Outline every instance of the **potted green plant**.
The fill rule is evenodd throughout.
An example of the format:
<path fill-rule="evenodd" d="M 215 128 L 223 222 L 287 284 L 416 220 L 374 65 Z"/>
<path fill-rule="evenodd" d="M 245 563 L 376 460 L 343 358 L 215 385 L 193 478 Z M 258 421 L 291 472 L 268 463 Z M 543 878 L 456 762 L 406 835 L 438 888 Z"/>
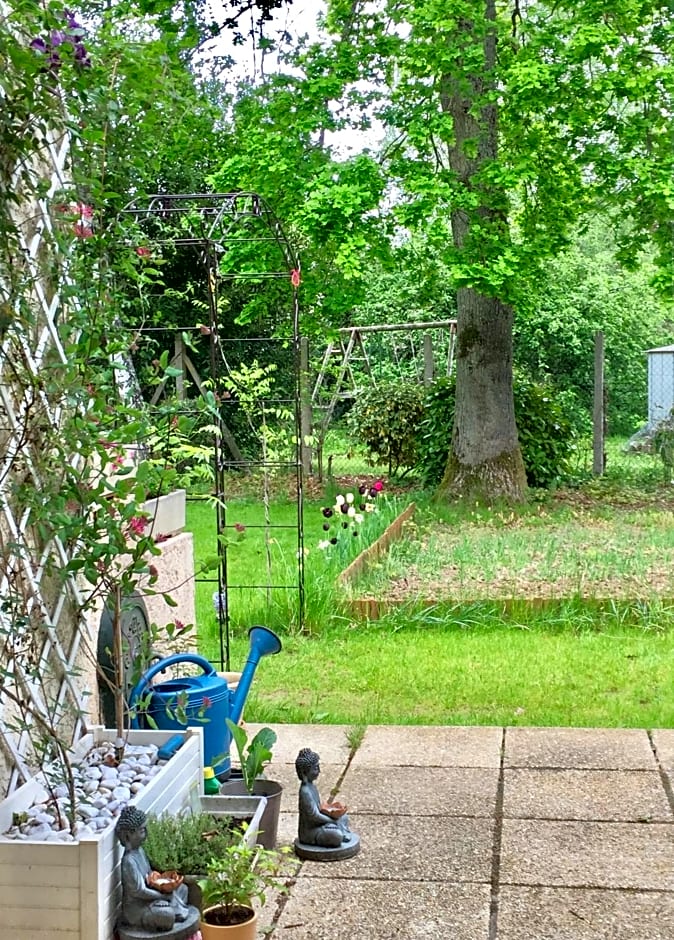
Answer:
<path fill-rule="evenodd" d="M 256 898 L 263 904 L 265 900 L 265 890 L 269 888 L 283 889 L 283 884 L 278 875 L 281 859 L 280 853 L 240 842 L 230 845 L 221 855 L 210 859 L 205 877 L 199 881 L 203 899 L 203 911 L 200 926 L 202 940 L 255 940 L 257 933 L 257 914 L 252 906 L 252 900 Z"/>
<path fill-rule="evenodd" d="M 202 910 L 201 892 L 197 882 L 206 873 L 208 858 L 221 856 L 231 844 L 242 840 L 249 845 L 255 845 L 260 819 L 266 802 L 264 798 L 255 800 L 238 797 L 217 797 L 216 802 L 223 807 L 229 804 L 232 811 L 209 811 L 177 814 L 149 815 L 147 822 L 147 837 L 144 848 L 154 870 L 162 872 L 175 870 L 183 876 L 189 892 L 188 899 L 190 903 Z"/>
<path fill-rule="evenodd" d="M 279 782 L 270 780 L 263 776 L 264 769 L 272 759 L 272 749 L 277 739 L 277 735 L 271 728 L 265 727 L 259 730 L 249 742 L 246 729 L 226 718 L 227 724 L 237 751 L 240 765 L 240 776 L 234 776 L 223 784 L 221 792 L 229 794 L 246 794 L 266 797 L 267 803 L 262 815 L 258 835 L 258 844 L 269 850 L 275 849 L 279 818 L 281 798 L 283 787 Z"/>

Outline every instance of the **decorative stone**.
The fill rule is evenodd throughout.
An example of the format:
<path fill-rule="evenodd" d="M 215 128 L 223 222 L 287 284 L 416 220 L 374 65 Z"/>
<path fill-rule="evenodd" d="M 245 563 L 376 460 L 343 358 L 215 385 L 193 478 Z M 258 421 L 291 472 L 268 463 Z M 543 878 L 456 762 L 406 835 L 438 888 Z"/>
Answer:
<path fill-rule="evenodd" d="M 127 745 L 127 755 L 117 768 L 110 763 L 115 760 L 113 744 L 106 743 L 92 749 L 73 770 L 76 798 L 76 815 L 80 822 L 75 825 L 79 833 L 82 822 L 89 832 L 105 829 L 135 794 L 140 792 L 163 766 L 156 761 L 157 745 Z M 41 791 L 41 799 L 25 810 L 26 821 L 3 834 L 8 838 L 26 840 L 63 841 L 61 833 L 70 831 L 70 789 L 62 781 L 52 787 L 57 802 L 44 802 L 47 792 Z M 53 779 L 56 773 L 46 770 L 46 777 Z"/>

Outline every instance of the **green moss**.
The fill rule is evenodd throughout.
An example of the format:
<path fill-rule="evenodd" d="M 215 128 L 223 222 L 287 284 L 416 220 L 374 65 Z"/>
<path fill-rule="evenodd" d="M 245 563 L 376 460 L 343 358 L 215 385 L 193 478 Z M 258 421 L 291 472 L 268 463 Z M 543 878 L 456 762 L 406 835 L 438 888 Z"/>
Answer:
<path fill-rule="evenodd" d="M 446 470 L 435 496 L 436 502 L 459 497 L 482 503 L 491 503 L 495 500 L 505 500 L 511 503 L 523 502 L 526 498 L 527 487 L 525 470 L 520 450 L 518 446 L 514 451 L 503 452 L 495 458 L 488 460 L 476 465 L 462 465 L 454 454 L 450 453 Z"/>
<path fill-rule="evenodd" d="M 464 358 L 469 354 L 475 344 L 481 342 L 481 335 L 477 327 L 471 326 L 466 326 L 457 334 L 457 358 Z"/>

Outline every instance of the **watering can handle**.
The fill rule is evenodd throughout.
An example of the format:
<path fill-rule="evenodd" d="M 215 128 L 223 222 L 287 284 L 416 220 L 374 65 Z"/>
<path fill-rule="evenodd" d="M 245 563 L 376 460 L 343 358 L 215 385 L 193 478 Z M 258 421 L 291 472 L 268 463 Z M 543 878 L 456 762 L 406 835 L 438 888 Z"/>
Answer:
<path fill-rule="evenodd" d="M 214 675 L 218 672 L 213 665 L 207 660 L 196 654 L 186 653 L 184 654 L 175 654 L 160 660 L 153 665 L 141 677 L 138 682 L 129 695 L 129 705 L 132 709 L 137 700 L 142 696 L 146 688 L 155 675 L 178 663 L 192 663 L 199 666 L 203 669 L 205 675 Z M 137 726 L 134 721 L 134 726 Z"/>

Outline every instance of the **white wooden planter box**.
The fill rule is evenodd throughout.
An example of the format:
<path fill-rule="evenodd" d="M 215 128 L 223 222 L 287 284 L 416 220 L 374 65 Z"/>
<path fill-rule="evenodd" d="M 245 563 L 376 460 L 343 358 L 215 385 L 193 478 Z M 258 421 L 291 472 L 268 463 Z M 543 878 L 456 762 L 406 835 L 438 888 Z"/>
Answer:
<path fill-rule="evenodd" d="M 11 840 L 0 836 L 0 921 L 3 936 L 15 940 L 111 940 L 121 896 L 119 869 L 122 850 L 112 827 L 78 842 L 62 843 Z M 201 728 L 189 728 L 183 733 L 186 742 L 144 789 L 134 796 L 131 803 L 149 813 L 176 813 L 195 802 L 195 795 L 203 791 L 203 736 Z M 42 787 L 37 776 L 0 803 L 0 832 L 6 831 L 12 823 L 12 813 L 27 810 Z M 175 731 L 129 731 L 129 744 L 154 743 L 160 745 L 175 735 Z M 96 728 L 77 745 L 75 757 L 103 740 L 114 740 L 116 732 Z"/>
<path fill-rule="evenodd" d="M 186 524 L 186 492 L 183 488 L 149 500 L 143 504 L 142 509 L 151 516 L 151 533 L 156 537 L 160 535 L 171 536 L 183 531 Z"/>

